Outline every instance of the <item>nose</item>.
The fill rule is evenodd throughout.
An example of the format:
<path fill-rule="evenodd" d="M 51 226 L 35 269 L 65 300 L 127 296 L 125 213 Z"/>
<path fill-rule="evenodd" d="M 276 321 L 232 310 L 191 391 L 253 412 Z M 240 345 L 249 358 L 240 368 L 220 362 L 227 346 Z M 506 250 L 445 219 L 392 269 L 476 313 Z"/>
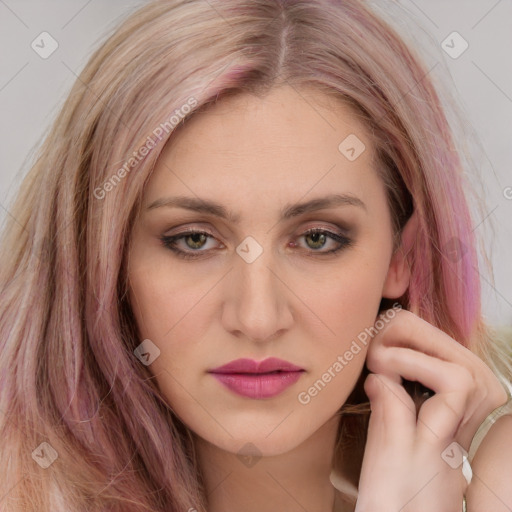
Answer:
<path fill-rule="evenodd" d="M 290 298 L 293 294 L 286 284 L 283 273 L 273 260 L 271 251 L 264 251 L 254 262 L 248 263 L 241 258 L 235 258 L 234 267 L 229 274 L 227 289 L 227 297 L 223 307 L 222 319 L 224 328 L 229 332 L 240 338 L 244 337 L 256 342 L 270 341 L 283 334 L 292 326 L 294 320 L 290 302 Z"/>

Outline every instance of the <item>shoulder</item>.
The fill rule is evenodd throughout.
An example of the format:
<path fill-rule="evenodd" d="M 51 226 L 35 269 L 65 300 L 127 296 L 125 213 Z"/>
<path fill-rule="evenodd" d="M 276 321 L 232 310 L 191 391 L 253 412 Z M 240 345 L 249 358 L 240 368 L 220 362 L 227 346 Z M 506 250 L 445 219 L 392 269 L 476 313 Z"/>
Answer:
<path fill-rule="evenodd" d="M 468 512 L 486 512 L 491 510 L 495 512 L 511 512 L 512 506 L 512 414 L 506 414 L 497 419 L 483 439 L 471 463 L 473 474 L 473 478 L 466 492 L 467 506 Z"/>

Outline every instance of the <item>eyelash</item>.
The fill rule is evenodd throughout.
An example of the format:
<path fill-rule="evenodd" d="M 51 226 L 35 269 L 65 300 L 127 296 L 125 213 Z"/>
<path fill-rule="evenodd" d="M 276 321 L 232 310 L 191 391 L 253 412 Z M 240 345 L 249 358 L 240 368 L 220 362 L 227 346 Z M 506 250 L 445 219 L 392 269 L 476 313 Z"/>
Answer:
<path fill-rule="evenodd" d="M 160 239 L 164 246 L 175 253 L 179 257 L 185 259 L 192 259 L 201 258 L 203 254 L 209 252 L 200 250 L 192 251 L 185 251 L 176 248 L 176 242 L 179 240 L 195 234 L 203 234 L 208 236 L 214 238 L 212 234 L 206 231 L 194 230 L 190 230 L 173 236 L 161 236 Z M 304 236 L 317 233 L 326 235 L 340 244 L 337 248 L 327 251 L 322 252 L 313 250 L 310 251 L 312 256 L 325 256 L 334 254 L 344 249 L 353 245 L 353 241 L 340 233 L 334 233 L 325 229 L 315 228 L 309 229 L 300 236 Z"/>

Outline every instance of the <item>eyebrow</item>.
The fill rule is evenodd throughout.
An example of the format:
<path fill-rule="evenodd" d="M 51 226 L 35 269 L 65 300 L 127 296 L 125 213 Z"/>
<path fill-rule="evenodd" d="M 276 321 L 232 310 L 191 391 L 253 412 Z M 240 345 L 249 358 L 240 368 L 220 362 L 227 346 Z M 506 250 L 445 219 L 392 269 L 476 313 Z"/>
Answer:
<path fill-rule="evenodd" d="M 227 210 L 225 206 L 216 202 L 206 199 L 182 196 L 176 196 L 157 199 L 147 207 L 147 211 L 163 207 L 177 207 L 190 210 L 197 212 L 213 215 L 237 224 L 240 222 L 240 215 Z M 281 212 L 281 219 L 286 220 L 313 211 L 341 206 L 354 206 L 359 207 L 367 211 L 365 203 L 357 197 L 350 194 L 331 194 L 324 197 L 314 199 L 304 202 L 285 205 Z"/>

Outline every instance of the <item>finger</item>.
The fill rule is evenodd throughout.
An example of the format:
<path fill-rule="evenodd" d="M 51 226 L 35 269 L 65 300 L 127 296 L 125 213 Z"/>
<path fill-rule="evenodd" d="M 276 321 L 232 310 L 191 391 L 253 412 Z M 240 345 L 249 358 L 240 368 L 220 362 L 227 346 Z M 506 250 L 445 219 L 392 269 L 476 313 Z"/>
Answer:
<path fill-rule="evenodd" d="M 433 357 L 409 348 L 388 346 L 380 347 L 367 354 L 366 362 L 370 371 L 379 374 L 397 374 L 408 380 L 419 382 L 437 393 L 465 390 L 469 393 L 478 391 L 472 375 L 465 367 Z"/>
<path fill-rule="evenodd" d="M 388 485 L 383 477 L 385 475 L 402 475 L 406 466 L 410 463 L 410 454 L 414 446 L 414 434 L 415 414 L 408 409 L 397 398 L 403 388 L 387 377 L 370 373 L 365 380 L 364 387 L 371 404 L 371 412 L 367 431 L 365 448 L 359 483 L 359 498 L 372 502 L 372 494 L 383 495 L 388 491 Z M 401 399 L 410 400 L 408 396 Z M 411 402 L 410 407 L 415 407 Z"/>
<path fill-rule="evenodd" d="M 447 361 L 460 362 L 468 361 L 468 359 L 482 361 L 468 349 L 445 333 L 441 330 L 407 310 L 401 310 L 396 313 L 394 318 L 376 335 L 371 345 L 381 344 L 387 346 L 401 346 L 413 348 L 426 354 L 434 356 Z"/>
<path fill-rule="evenodd" d="M 367 366 L 369 370 L 378 374 L 390 373 L 411 381 L 416 381 L 433 390 L 437 394 L 423 403 L 419 411 L 417 437 L 433 445 L 457 437 L 459 443 L 467 449 L 479 425 L 492 409 L 486 387 L 472 377 L 470 372 L 464 367 L 438 359 L 408 348 L 382 346 L 367 356 Z"/>
<path fill-rule="evenodd" d="M 477 385 L 472 376 L 464 367 L 438 359 L 408 348 L 398 347 L 381 347 L 367 357 L 367 365 L 370 370 L 379 374 L 384 371 L 396 373 L 408 380 L 416 381 L 433 390 L 436 394 L 435 399 L 429 399 L 421 406 L 418 417 L 418 437 L 431 443 L 441 442 L 454 436 L 466 417 L 469 418 L 476 406 L 468 407 L 468 403 L 474 402 L 478 405 L 481 400 Z"/>
<path fill-rule="evenodd" d="M 371 361 L 372 357 L 382 346 L 411 348 L 428 356 L 432 356 L 440 360 L 457 364 L 461 368 L 465 368 L 473 378 L 473 382 L 478 384 L 475 389 L 475 394 L 470 405 L 469 415 L 475 415 L 475 422 L 481 417 L 480 422 L 494 409 L 507 401 L 508 395 L 503 386 L 494 373 L 484 361 L 454 340 L 444 332 L 406 310 L 397 311 L 395 316 L 384 329 L 379 332 L 370 345 L 367 354 L 367 359 Z M 458 380 L 464 381 L 467 376 L 457 373 L 452 375 Z M 382 372 L 383 368 L 376 368 L 371 371 Z M 425 386 L 435 389 L 422 381 Z M 392 372 L 389 367 L 386 372 Z M 402 372 L 402 376 L 406 377 Z"/>
<path fill-rule="evenodd" d="M 364 388 L 370 401 L 371 407 L 371 411 L 370 420 L 373 425 L 377 425 L 378 434 L 374 434 L 375 442 L 386 442 L 393 446 L 397 443 L 403 442 L 408 439 L 413 442 L 416 424 L 416 409 L 414 403 L 403 387 L 392 379 L 385 375 L 375 374 L 369 374 L 365 381 Z"/>

